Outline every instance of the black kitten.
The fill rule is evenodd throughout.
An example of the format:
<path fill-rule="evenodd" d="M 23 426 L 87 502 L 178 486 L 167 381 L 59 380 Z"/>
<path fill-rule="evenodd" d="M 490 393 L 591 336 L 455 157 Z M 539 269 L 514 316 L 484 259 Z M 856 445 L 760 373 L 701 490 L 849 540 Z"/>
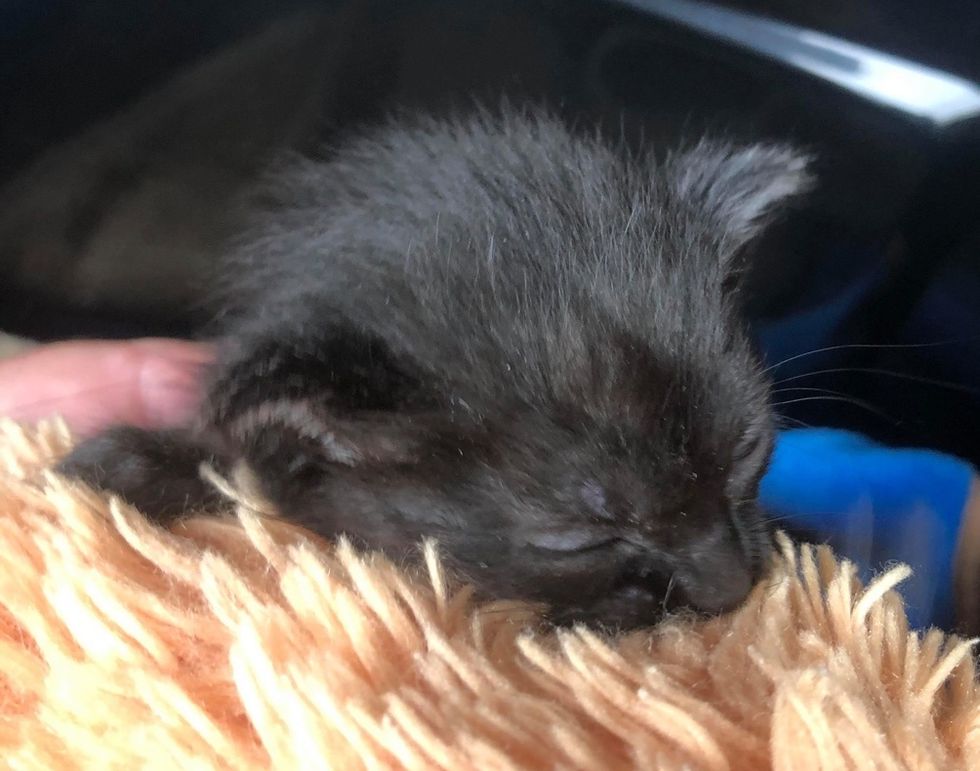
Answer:
<path fill-rule="evenodd" d="M 666 608 L 685 606 L 708 612 L 728 611 L 743 600 L 764 564 L 770 540 L 754 499 L 774 440 L 767 382 L 734 313 L 738 256 L 776 204 L 806 185 L 805 160 L 785 148 L 702 143 L 659 162 L 574 134 L 548 116 L 504 111 L 456 121 L 421 119 L 384 128 L 351 143 L 329 162 L 299 160 L 276 176 L 256 228 L 229 263 L 223 350 L 198 427 L 158 435 L 121 428 L 81 445 L 62 465 L 62 471 L 115 491 L 159 519 L 219 501 L 197 474 L 198 463 L 247 463 L 283 515 L 329 537 L 345 532 L 357 542 L 400 557 L 412 554 L 423 536 L 436 536 L 449 557 L 485 594 L 546 601 L 559 621 L 581 620 L 625 627 L 650 623 Z"/>

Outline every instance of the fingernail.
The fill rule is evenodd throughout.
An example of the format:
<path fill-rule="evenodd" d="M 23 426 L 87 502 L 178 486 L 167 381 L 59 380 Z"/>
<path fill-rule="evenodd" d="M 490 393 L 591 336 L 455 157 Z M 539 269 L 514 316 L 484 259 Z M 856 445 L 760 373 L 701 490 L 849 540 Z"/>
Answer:
<path fill-rule="evenodd" d="M 186 422 L 196 411 L 203 397 L 202 376 L 206 360 L 192 356 L 188 359 L 182 360 L 178 357 L 167 359 L 150 357 L 143 366 L 140 375 L 140 390 L 145 427 L 158 428 L 172 427 Z"/>

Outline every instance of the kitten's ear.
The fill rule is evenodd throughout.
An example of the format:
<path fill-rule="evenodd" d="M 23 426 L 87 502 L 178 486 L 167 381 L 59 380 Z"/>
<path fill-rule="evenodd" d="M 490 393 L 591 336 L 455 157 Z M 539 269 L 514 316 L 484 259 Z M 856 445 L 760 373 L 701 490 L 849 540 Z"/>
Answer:
<path fill-rule="evenodd" d="M 426 450 L 445 428 L 445 416 L 428 414 L 402 415 L 386 413 L 331 414 L 307 403 L 282 401 L 268 404 L 243 414 L 229 427 L 231 443 L 238 448 L 238 454 L 272 500 L 279 503 L 294 503 L 316 489 L 323 480 L 344 469 L 361 469 L 368 475 L 386 467 L 409 466 L 426 460 Z"/>
<path fill-rule="evenodd" d="M 437 422 L 427 413 L 407 414 L 373 411 L 332 413 L 328 406 L 304 399 L 281 399 L 263 403 L 245 411 L 223 427 L 231 444 L 241 449 L 245 458 L 269 466 L 282 465 L 297 468 L 308 464 L 323 466 L 336 464 L 353 467 L 363 464 L 389 463 L 408 464 L 418 460 L 419 449 Z"/>
<path fill-rule="evenodd" d="M 295 329 L 265 331 L 253 339 L 244 336 L 227 349 L 205 400 L 205 423 L 216 426 L 226 426 L 247 413 L 256 411 L 261 421 L 265 413 L 274 413 L 287 422 L 300 419 L 290 416 L 292 411 L 313 420 L 303 412 L 327 407 L 333 413 L 355 414 L 362 413 L 404 412 L 431 406 L 432 396 L 413 364 L 395 356 L 383 340 L 349 324 L 338 322 L 329 323 L 317 318 L 317 309 L 298 307 L 294 315 Z"/>
<path fill-rule="evenodd" d="M 718 235 L 723 259 L 730 260 L 749 242 L 759 234 L 782 206 L 792 198 L 811 189 L 813 178 L 809 170 L 811 160 L 809 156 L 789 146 L 776 144 L 759 144 L 742 146 L 703 141 L 693 147 L 670 157 L 667 161 L 669 185 L 674 198 L 701 216 L 706 216 Z"/>

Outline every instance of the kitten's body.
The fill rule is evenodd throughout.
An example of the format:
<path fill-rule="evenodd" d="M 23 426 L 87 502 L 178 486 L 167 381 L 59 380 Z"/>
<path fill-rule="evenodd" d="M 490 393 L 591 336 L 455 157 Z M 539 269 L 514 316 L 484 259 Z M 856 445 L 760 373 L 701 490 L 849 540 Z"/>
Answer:
<path fill-rule="evenodd" d="M 423 535 L 436 536 L 455 563 L 488 594 L 531 598 L 551 603 L 555 617 L 629 625 L 650 622 L 669 601 L 713 612 L 741 601 L 762 566 L 768 540 L 753 498 L 772 440 L 767 385 L 734 315 L 732 262 L 773 205 L 804 183 L 803 161 L 783 149 L 702 144 L 657 164 L 571 133 L 549 117 L 504 112 L 455 122 L 421 120 L 390 126 L 347 145 L 331 162 L 297 161 L 273 178 L 265 209 L 230 261 L 223 311 L 225 347 L 197 428 L 165 439 L 128 430 L 101 437 L 74 453 L 65 470 L 118 491 L 155 515 L 174 515 L 187 497 L 205 501 L 211 493 L 188 471 L 199 460 L 248 463 L 283 514 L 327 535 L 348 534 L 366 546 L 408 554 Z"/>

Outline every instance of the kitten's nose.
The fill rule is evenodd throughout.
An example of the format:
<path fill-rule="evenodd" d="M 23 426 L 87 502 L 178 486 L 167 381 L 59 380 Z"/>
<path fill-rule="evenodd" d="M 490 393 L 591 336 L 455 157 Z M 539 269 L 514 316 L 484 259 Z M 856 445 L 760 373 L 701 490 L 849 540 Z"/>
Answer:
<path fill-rule="evenodd" d="M 757 578 L 756 571 L 734 532 L 728 526 L 713 531 L 691 549 L 691 556 L 687 565 L 677 570 L 676 581 L 683 597 L 684 604 L 697 611 L 712 614 L 724 613 L 735 609 L 746 599 Z"/>
<path fill-rule="evenodd" d="M 694 610 L 709 614 L 720 614 L 729 612 L 739 607 L 748 595 L 753 585 L 753 580 L 749 571 L 743 568 L 735 569 L 722 574 L 704 575 L 693 572 L 678 579 L 685 600 L 684 604 Z"/>

